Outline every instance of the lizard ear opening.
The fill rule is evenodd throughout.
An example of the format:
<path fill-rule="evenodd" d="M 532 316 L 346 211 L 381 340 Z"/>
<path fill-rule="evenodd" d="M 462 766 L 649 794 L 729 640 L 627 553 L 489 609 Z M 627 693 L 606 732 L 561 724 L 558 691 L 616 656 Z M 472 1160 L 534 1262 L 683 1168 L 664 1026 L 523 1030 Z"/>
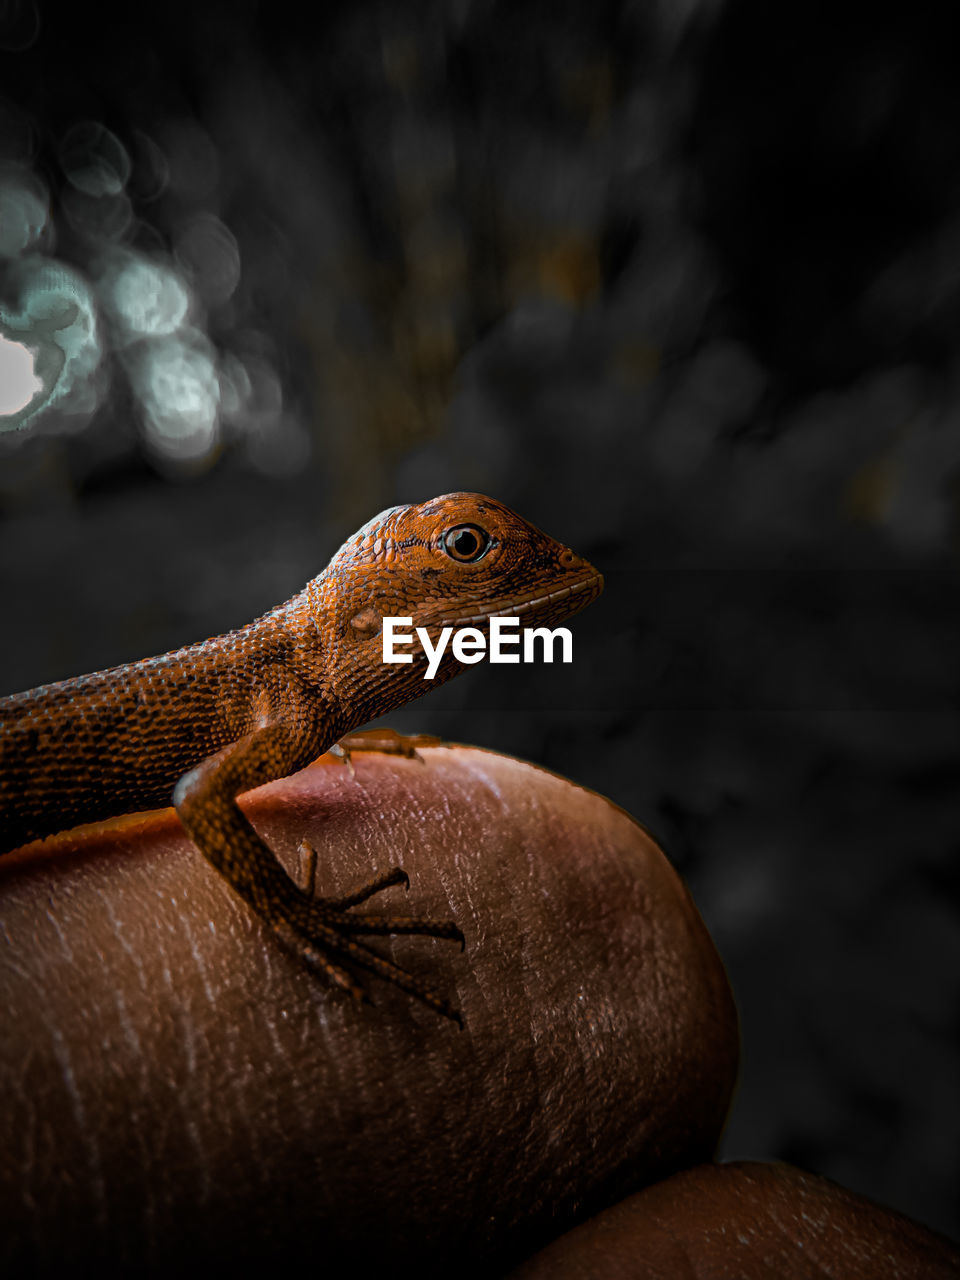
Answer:
<path fill-rule="evenodd" d="M 477 525 L 461 524 L 444 531 L 440 544 L 450 558 L 461 563 L 475 563 L 485 555 L 491 544 L 491 539 L 488 533 Z"/>
<path fill-rule="evenodd" d="M 350 626 L 362 635 L 371 635 L 376 633 L 380 630 L 382 623 L 382 616 L 374 607 L 369 606 L 349 619 Z"/>

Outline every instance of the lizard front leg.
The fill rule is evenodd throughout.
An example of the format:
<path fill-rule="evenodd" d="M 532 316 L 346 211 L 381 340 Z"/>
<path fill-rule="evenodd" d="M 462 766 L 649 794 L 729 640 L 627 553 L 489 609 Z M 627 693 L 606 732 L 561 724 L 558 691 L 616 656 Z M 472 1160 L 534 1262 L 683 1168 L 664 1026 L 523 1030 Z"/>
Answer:
<path fill-rule="evenodd" d="M 464 941 L 462 934 L 453 922 L 407 917 L 384 917 L 353 914 L 348 909 L 403 878 L 403 872 L 389 872 L 342 899 L 315 898 L 299 889 L 235 803 L 239 794 L 296 770 L 302 762 L 301 735 L 280 721 L 260 727 L 185 774 L 174 790 L 174 802 L 179 818 L 198 848 L 280 939 L 306 962 L 360 999 L 364 994 L 349 974 L 352 967 L 369 970 L 403 989 L 444 1016 L 460 1023 L 460 1013 L 424 982 L 358 940 L 357 934 L 418 934 Z"/>

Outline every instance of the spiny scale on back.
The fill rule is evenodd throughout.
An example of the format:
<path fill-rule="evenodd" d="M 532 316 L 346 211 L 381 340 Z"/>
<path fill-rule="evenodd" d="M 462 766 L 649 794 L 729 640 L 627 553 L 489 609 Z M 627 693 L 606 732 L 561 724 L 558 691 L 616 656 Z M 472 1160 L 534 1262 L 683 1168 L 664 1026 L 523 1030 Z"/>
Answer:
<path fill-rule="evenodd" d="M 427 658 L 413 646 L 413 663 L 396 665 L 382 662 L 382 618 L 409 617 L 436 641 L 443 626 L 486 626 L 493 615 L 519 615 L 523 625 L 555 625 L 589 603 L 602 591 L 602 579 L 592 566 L 490 497 L 456 492 L 421 504 L 389 508 L 362 527 L 300 593 L 246 627 L 170 653 L 0 699 L 0 853 L 79 824 L 170 803 L 172 792 L 182 820 L 205 855 L 279 932 L 280 925 L 265 883 L 277 870 L 265 864 L 274 858 L 232 804 L 237 793 L 302 768 L 348 732 L 445 682 L 463 668 L 447 651 L 432 682 L 423 679 Z M 287 902 L 285 925 L 303 929 L 305 907 L 297 913 Z M 394 976 L 385 974 L 438 1008 L 442 1003 Z M 372 968 L 368 961 L 345 944 L 350 960 Z M 206 821 L 218 804 L 219 826 Z"/>

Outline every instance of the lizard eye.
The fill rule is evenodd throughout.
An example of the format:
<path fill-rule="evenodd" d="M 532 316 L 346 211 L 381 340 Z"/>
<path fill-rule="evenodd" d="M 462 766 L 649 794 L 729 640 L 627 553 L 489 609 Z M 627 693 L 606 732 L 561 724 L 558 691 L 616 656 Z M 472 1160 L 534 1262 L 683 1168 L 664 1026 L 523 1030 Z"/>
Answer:
<path fill-rule="evenodd" d="M 458 525 L 447 530 L 442 536 L 442 546 L 448 556 L 458 562 L 469 563 L 478 561 L 488 550 L 491 540 L 489 536 L 483 529 L 473 525 Z"/>

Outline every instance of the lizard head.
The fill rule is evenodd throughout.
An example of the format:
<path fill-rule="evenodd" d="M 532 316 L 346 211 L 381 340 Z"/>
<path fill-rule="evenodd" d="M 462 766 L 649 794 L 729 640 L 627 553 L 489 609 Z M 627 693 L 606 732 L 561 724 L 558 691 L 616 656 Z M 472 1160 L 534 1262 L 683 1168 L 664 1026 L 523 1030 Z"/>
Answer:
<path fill-rule="evenodd" d="M 589 563 L 492 498 L 470 493 L 452 493 L 415 505 L 393 507 L 377 515 L 344 544 L 309 589 L 312 609 L 324 632 L 334 693 L 339 700 L 366 713 L 360 723 L 415 698 L 464 669 L 448 644 L 432 679 L 424 680 L 428 660 L 418 640 L 396 652 L 410 653 L 413 663 L 389 664 L 383 661 L 383 618 L 411 618 L 410 632 L 424 627 L 435 645 L 443 628 L 475 628 L 487 636 L 491 616 L 517 617 L 521 628 L 557 625 L 600 595 L 603 577 Z"/>

